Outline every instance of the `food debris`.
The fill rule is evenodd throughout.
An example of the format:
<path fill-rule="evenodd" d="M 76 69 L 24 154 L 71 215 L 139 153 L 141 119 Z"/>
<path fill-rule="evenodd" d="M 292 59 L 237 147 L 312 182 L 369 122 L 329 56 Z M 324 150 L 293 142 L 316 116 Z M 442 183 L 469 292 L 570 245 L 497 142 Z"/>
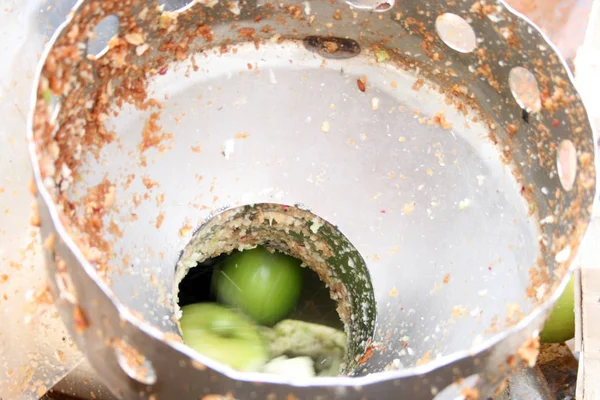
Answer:
<path fill-rule="evenodd" d="M 34 202 L 32 205 L 31 210 L 32 208 L 32 214 L 30 220 L 30 224 L 34 227 L 40 227 L 41 223 L 39 212 L 37 205 L 38 204 Z"/>
<path fill-rule="evenodd" d="M 154 187 L 159 186 L 161 185 L 156 181 L 154 181 L 148 177 L 143 177 L 142 180 L 143 185 L 147 188 L 146 189 L 150 190 Z"/>
<path fill-rule="evenodd" d="M 424 365 L 430 362 L 431 362 L 431 350 L 429 350 L 416 362 L 416 366 L 419 366 Z"/>
<path fill-rule="evenodd" d="M 56 358 L 59 362 L 64 363 L 66 362 L 65 356 L 63 352 L 59 350 L 56 350 L 55 354 L 54 354 Z"/>
<path fill-rule="evenodd" d="M 191 232 L 193 228 L 188 224 L 184 224 L 179 230 L 179 234 L 181 237 L 185 237 L 186 236 Z"/>
<path fill-rule="evenodd" d="M 357 85 L 359 89 L 361 92 L 365 92 L 366 90 L 366 76 L 360 77 L 362 78 L 357 79 Z"/>
<path fill-rule="evenodd" d="M 163 213 L 161 212 L 157 217 L 156 223 L 155 226 L 158 230 L 161 227 L 165 217 Z"/>
<path fill-rule="evenodd" d="M 509 355 L 506 360 L 507 365 L 508 365 L 512 368 L 516 367 L 518 362 L 517 357 L 514 355 Z"/>
<path fill-rule="evenodd" d="M 515 302 L 507 305 L 507 313 L 506 317 L 508 322 L 516 322 L 520 321 L 523 317 L 524 316 L 520 309 L 520 305 L 519 304 Z"/>
<path fill-rule="evenodd" d="M 379 108 L 379 104 L 380 102 L 378 98 L 377 97 L 373 97 L 371 100 L 371 107 L 374 111 L 378 109 Z"/>
<path fill-rule="evenodd" d="M 245 132 L 239 132 L 235 134 L 234 138 L 240 140 L 248 138 L 250 135 L 249 133 Z"/>
<path fill-rule="evenodd" d="M 243 27 L 245 28 L 241 28 L 238 30 L 240 38 L 241 37 L 250 39 L 254 38 L 256 32 L 254 28 L 248 27 Z"/>
<path fill-rule="evenodd" d="M 567 245 L 567 246 L 555 254 L 555 261 L 558 263 L 563 263 L 569 260 L 571 253 L 571 249 L 569 245 Z"/>
<path fill-rule="evenodd" d="M 42 93 L 43 98 L 45 102 L 48 106 L 50 106 L 52 102 L 52 97 L 53 99 L 52 93 L 50 89 L 44 89 Z"/>
<path fill-rule="evenodd" d="M 360 45 L 355 40 L 343 38 L 316 36 L 308 36 L 303 41 L 305 48 L 311 52 L 315 52 L 326 58 L 341 59 L 351 58 L 361 53 Z M 323 60 L 322 66 L 324 66 L 326 60 Z"/>
<path fill-rule="evenodd" d="M 324 50 L 328 53 L 335 53 L 338 49 L 339 47 L 337 43 L 332 41 L 325 41 L 327 42 L 323 42 L 323 46 Z"/>
<path fill-rule="evenodd" d="M 368 345 L 365 351 L 365 352 L 357 361 L 362 364 L 363 363 L 367 362 L 371 357 L 375 348 L 373 345 Z"/>
<path fill-rule="evenodd" d="M 81 334 L 89 327 L 89 323 L 87 318 L 84 312 L 81 307 L 77 306 L 76 306 L 73 311 L 73 319 L 75 326 L 75 331 L 80 334 Z"/>
<path fill-rule="evenodd" d="M 203 400 L 232 400 L 234 399 L 233 396 L 225 395 L 225 396 L 214 394 L 207 394 L 209 395 L 205 395 L 200 399 Z"/>
<path fill-rule="evenodd" d="M 183 340 L 180 335 L 170 332 L 165 332 L 163 335 L 164 340 L 168 342 L 184 343 L 183 342 Z M 192 360 L 192 364 L 193 366 L 193 362 Z"/>
<path fill-rule="evenodd" d="M 139 145 L 138 148 L 142 154 L 147 150 L 153 147 L 157 148 L 160 151 L 164 151 L 167 147 L 162 143 L 163 141 L 173 139 L 175 135 L 168 133 L 161 133 L 162 126 L 159 123 L 161 115 L 161 112 L 152 112 L 142 130 L 142 141 Z"/>
<path fill-rule="evenodd" d="M 452 316 L 456 318 L 459 318 L 463 316 L 466 316 L 468 312 L 466 308 L 464 306 L 460 305 L 457 305 L 452 308 Z"/>
<path fill-rule="evenodd" d="M 229 139 L 224 142 L 221 154 L 225 157 L 226 160 L 229 160 L 230 156 L 234 151 L 235 143 L 234 139 Z"/>
<path fill-rule="evenodd" d="M 376 51 L 375 52 L 375 56 L 378 63 L 383 62 L 389 59 L 390 57 L 388 53 L 384 50 L 378 50 Z"/>
<path fill-rule="evenodd" d="M 411 213 L 414 209 L 416 205 L 416 202 L 412 201 L 414 202 L 406 203 L 402 208 L 402 213 L 405 215 L 407 215 Z"/>
<path fill-rule="evenodd" d="M 47 390 L 46 386 L 42 384 L 36 390 L 36 394 L 40 397 L 44 396 L 44 395 L 47 391 Z"/>
<path fill-rule="evenodd" d="M 207 367 L 203 364 L 195 360 L 192 360 L 191 363 L 192 367 L 193 367 L 198 370 L 203 371 L 207 370 Z"/>
<path fill-rule="evenodd" d="M 412 90 L 419 91 L 424 85 L 424 81 L 422 78 L 418 78 L 414 83 L 412 86 Z"/>
<path fill-rule="evenodd" d="M 392 297 L 397 297 L 398 292 L 396 288 L 397 287 L 394 287 L 390 290 L 389 295 Z"/>
<path fill-rule="evenodd" d="M 124 37 L 126 41 L 130 44 L 137 46 L 144 44 L 145 41 L 143 35 L 140 33 L 126 33 Z"/>
<path fill-rule="evenodd" d="M 471 200 L 469 198 L 465 198 L 459 202 L 458 209 L 462 211 L 463 210 L 467 209 L 471 204 Z"/>
<path fill-rule="evenodd" d="M 438 164 L 441 166 L 445 166 L 443 150 L 441 144 L 442 143 L 437 142 L 433 144 L 433 146 L 436 150 L 435 149 L 434 155 L 438 160 Z"/>
<path fill-rule="evenodd" d="M 63 271 L 64 272 L 58 272 L 55 277 L 56 285 L 59 291 L 60 298 L 66 300 L 72 304 L 76 304 L 78 300 L 77 293 L 72 280 L 70 276 L 67 272 Z M 62 267 L 63 270 L 67 264 L 65 262 L 65 266 Z M 65 261 L 61 260 L 63 263 Z"/>
<path fill-rule="evenodd" d="M 233 14 L 237 16 L 239 16 L 241 12 L 239 1 L 230 1 L 227 3 L 227 7 L 229 11 Z"/>
<path fill-rule="evenodd" d="M 200 153 L 201 151 L 201 144 L 198 142 L 195 146 L 191 146 L 192 151 L 196 153 Z"/>
<path fill-rule="evenodd" d="M 445 275 L 442 282 L 445 284 L 447 284 L 449 282 L 450 278 L 450 273 L 449 273 Z"/>
<path fill-rule="evenodd" d="M 303 2 L 304 10 L 305 15 L 309 16 L 311 13 L 311 7 L 310 2 L 306 1 Z"/>
<path fill-rule="evenodd" d="M 51 232 L 45 240 L 44 239 L 43 246 L 44 248 L 49 251 L 53 251 L 56 239 L 55 235 L 52 233 Z"/>
<path fill-rule="evenodd" d="M 436 125 L 436 124 L 440 126 L 444 129 L 448 130 L 452 128 L 452 124 L 446 120 L 445 115 L 443 112 L 439 112 L 433 115 L 435 116 L 428 123 L 428 125 Z"/>
<path fill-rule="evenodd" d="M 538 337 L 528 339 L 517 351 L 517 354 L 530 368 L 535 366 L 536 361 L 539 354 L 540 344 Z"/>
<path fill-rule="evenodd" d="M 325 133 L 328 133 L 330 129 L 330 125 L 328 121 L 324 121 L 321 126 L 321 130 Z"/>
<path fill-rule="evenodd" d="M 137 56 L 140 56 L 144 54 L 149 48 L 150 47 L 149 44 L 145 43 L 144 44 L 137 46 L 135 50 Z"/>
<path fill-rule="evenodd" d="M 462 389 L 460 393 L 464 399 L 465 400 L 478 400 L 480 396 L 479 393 L 478 389 L 469 387 L 467 387 Z"/>
<path fill-rule="evenodd" d="M 316 217 L 311 220 L 311 224 L 310 229 L 313 234 L 317 234 L 320 228 L 324 225 L 324 221 L 317 217 Z"/>
<path fill-rule="evenodd" d="M 24 320 L 26 324 L 30 324 L 34 319 L 39 317 L 54 307 L 54 302 L 49 288 L 47 284 L 45 284 L 40 287 L 28 290 L 25 294 Z"/>

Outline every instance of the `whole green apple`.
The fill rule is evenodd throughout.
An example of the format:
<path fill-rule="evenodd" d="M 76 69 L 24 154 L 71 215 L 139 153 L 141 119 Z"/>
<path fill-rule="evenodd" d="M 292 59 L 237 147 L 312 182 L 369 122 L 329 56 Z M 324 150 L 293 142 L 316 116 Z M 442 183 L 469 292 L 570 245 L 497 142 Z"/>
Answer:
<path fill-rule="evenodd" d="M 299 260 L 292 257 L 276 251 L 272 253 L 261 246 L 253 249 L 235 253 L 228 257 L 216 270 L 213 276 L 213 285 L 217 300 L 221 303 L 238 308 L 259 324 L 273 325 L 288 315 L 295 307 L 301 294 L 303 278 Z"/>
<path fill-rule="evenodd" d="M 198 303 L 182 307 L 182 315 L 180 322 L 183 340 L 186 345 L 204 355 L 229 366 L 237 370 L 251 372 L 260 371 L 268 360 L 269 353 L 259 334 L 258 327 L 244 316 L 234 310 L 225 307 L 214 303 Z"/>
<path fill-rule="evenodd" d="M 551 313 L 540 335 L 540 340 L 545 343 L 554 343 L 563 342 L 574 337 L 575 329 L 574 300 L 574 278 L 572 275 L 569 283 L 562 294 L 557 301 L 555 307 Z"/>

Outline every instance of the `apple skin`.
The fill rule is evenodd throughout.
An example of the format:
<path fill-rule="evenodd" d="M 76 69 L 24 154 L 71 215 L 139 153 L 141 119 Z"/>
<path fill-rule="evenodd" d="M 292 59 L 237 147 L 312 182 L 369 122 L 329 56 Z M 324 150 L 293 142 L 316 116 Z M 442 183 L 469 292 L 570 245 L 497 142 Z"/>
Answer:
<path fill-rule="evenodd" d="M 253 249 L 235 253 L 228 257 L 215 271 L 213 278 L 213 286 L 218 302 L 239 309 L 259 324 L 270 326 L 285 318 L 295 307 L 300 297 L 302 289 L 303 276 L 299 260 L 279 252 L 272 253 L 261 246 Z"/>
<path fill-rule="evenodd" d="M 574 337 L 575 331 L 574 298 L 574 278 L 572 275 L 569 283 L 562 294 L 557 301 L 554 308 L 546 322 L 545 326 L 540 334 L 540 341 L 544 343 L 557 343 L 566 341 Z"/>
<path fill-rule="evenodd" d="M 240 371 L 253 372 L 260 371 L 269 359 L 269 353 L 259 334 L 258 326 L 236 311 L 214 303 L 197 303 L 182 307 L 182 316 L 180 320 L 180 324 L 183 340 L 186 345 L 206 356 Z"/>

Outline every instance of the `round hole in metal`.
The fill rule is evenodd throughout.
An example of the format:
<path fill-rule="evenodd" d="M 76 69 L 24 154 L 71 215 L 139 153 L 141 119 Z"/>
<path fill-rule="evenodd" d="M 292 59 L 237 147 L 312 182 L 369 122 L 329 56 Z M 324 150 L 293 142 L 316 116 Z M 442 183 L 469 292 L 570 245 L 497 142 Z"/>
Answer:
<path fill-rule="evenodd" d="M 539 88 L 536 78 L 530 71 L 523 67 L 518 66 L 511 69 L 509 76 L 509 86 L 512 93 L 519 106 L 528 112 L 538 112 L 541 108 L 541 104 Z"/>
<path fill-rule="evenodd" d="M 110 342 L 113 348 L 119 365 L 126 374 L 131 378 L 143 384 L 152 385 L 157 382 L 157 375 L 151 362 L 135 348 L 124 340 L 123 339 L 115 338 Z"/>
<path fill-rule="evenodd" d="M 571 140 L 566 139 L 560 143 L 557 154 L 557 168 L 559 179 L 564 190 L 569 191 L 573 188 L 577 173 L 577 152 L 575 147 Z"/>
<path fill-rule="evenodd" d="M 183 11 L 191 6 L 194 2 L 195 1 L 189 0 L 160 0 L 158 5 L 162 6 L 164 11 L 172 12 L 173 11 Z"/>
<path fill-rule="evenodd" d="M 471 53 L 477 46 L 477 37 L 472 27 L 464 18 L 452 13 L 445 13 L 438 16 L 435 22 L 436 31 L 441 40 L 452 49 L 462 53 Z"/>
<path fill-rule="evenodd" d="M 368 350 L 367 344 L 372 338 L 376 313 L 376 306 L 371 279 L 364 260 L 347 238 L 333 225 L 300 206 L 292 206 L 270 203 L 261 203 L 228 209 L 209 218 L 196 230 L 177 263 L 174 282 L 174 305 L 177 317 L 181 316 L 180 305 L 184 305 L 184 278 L 194 273 L 193 268 L 205 267 L 205 262 L 236 250 L 251 249 L 259 245 L 283 252 L 300 260 L 317 274 L 321 281 L 330 289 L 325 292 L 337 303 L 337 315 L 332 316 L 342 321 L 346 328 L 347 338 L 346 374 L 353 375 L 358 374 L 359 360 Z M 328 307 L 322 308 L 318 305 L 312 309 L 304 310 L 301 297 L 298 312 L 303 315 L 292 314 L 289 318 L 322 323 L 333 327 Z M 199 270 L 206 281 L 206 271 Z M 319 315 L 324 310 L 328 315 Z"/>
<path fill-rule="evenodd" d="M 99 22 L 91 33 L 90 33 L 87 45 L 87 51 L 88 57 L 98 58 L 105 54 L 108 50 L 108 44 L 111 38 L 118 33 L 119 25 L 119 18 L 114 15 L 109 15 Z"/>
<path fill-rule="evenodd" d="M 360 10 L 364 10 L 372 12 L 385 12 L 391 10 L 395 4 L 395 0 L 347 0 L 346 3 L 352 7 Z"/>
<path fill-rule="evenodd" d="M 461 400 L 468 399 L 474 399 L 479 398 L 479 392 L 476 386 L 480 379 L 478 374 L 475 374 L 449 385 L 440 391 L 437 387 L 433 386 L 431 388 L 431 394 L 435 396 L 432 400 L 461 399 Z"/>

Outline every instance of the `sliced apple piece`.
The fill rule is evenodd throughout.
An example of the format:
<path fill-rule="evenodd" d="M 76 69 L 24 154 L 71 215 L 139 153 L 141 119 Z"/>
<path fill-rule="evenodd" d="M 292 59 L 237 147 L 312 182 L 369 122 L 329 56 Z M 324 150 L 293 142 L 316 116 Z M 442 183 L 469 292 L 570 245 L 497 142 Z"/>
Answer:
<path fill-rule="evenodd" d="M 214 303 L 198 303 L 182 307 L 182 315 L 180 322 L 183 340 L 186 345 L 204 355 L 224 364 L 228 365 L 237 370 L 252 372 L 260 371 L 268 360 L 269 353 L 259 334 L 259 329 L 254 323 L 236 311 Z"/>

